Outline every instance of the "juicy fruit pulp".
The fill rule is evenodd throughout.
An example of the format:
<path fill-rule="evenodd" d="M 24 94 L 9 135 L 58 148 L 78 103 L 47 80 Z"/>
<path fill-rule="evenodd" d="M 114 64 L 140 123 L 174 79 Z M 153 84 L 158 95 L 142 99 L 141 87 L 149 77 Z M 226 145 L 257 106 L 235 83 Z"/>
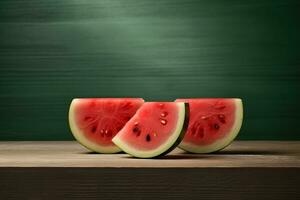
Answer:
<path fill-rule="evenodd" d="M 136 157 L 145 158 L 150 158 L 165 154 L 175 148 L 179 144 L 183 137 L 188 124 L 188 105 L 184 103 L 164 102 L 148 102 L 143 104 L 143 105 L 117 135 L 113 138 L 113 142 L 123 150 L 123 151 Z"/>
<path fill-rule="evenodd" d="M 184 138 L 179 147 L 189 152 L 198 153 L 208 153 L 220 150 L 230 144 L 237 135 L 242 125 L 243 111 L 242 103 L 241 99 L 223 99 L 177 99 L 176 102 L 188 102 L 190 106 L 190 118 L 188 130 Z"/>
<path fill-rule="evenodd" d="M 74 99 L 70 105 L 69 116 L 69 121 L 71 130 L 75 138 L 84 146 L 93 151 L 101 153 L 114 153 L 122 151 L 116 146 L 112 143 L 112 139 L 123 127 L 127 122 L 136 112 L 139 108 L 144 102 L 144 100 L 140 98 L 83 98 L 81 99 Z"/>

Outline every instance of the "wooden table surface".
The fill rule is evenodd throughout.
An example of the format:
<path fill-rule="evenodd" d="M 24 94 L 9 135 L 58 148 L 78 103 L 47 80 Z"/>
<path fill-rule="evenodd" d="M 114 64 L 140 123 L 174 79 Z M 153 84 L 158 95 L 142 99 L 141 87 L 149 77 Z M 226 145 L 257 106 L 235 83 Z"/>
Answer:
<path fill-rule="evenodd" d="M 177 149 L 168 155 L 158 159 L 139 159 L 133 158 L 124 153 L 116 154 L 98 154 L 92 153 L 75 142 L 0 142 L 0 193 L 1 199 L 86 199 L 128 199 L 132 200 L 163 199 L 209 199 L 213 200 L 234 199 L 261 199 L 265 200 L 300 199 L 300 142 L 260 141 L 238 141 L 218 153 L 205 155 L 189 154 Z"/>
<path fill-rule="evenodd" d="M 123 153 L 115 154 L 96 154 L 91 152 L 75 142 L 71 141 L 66 141 L 56 142 L 51 142 L 0 142 L 0 167 L 98 167 L 133 167 L 176 168 L 210 168 L 221 167 L 225 168 L 232 167 L 293 167 L 300 168 L 300 142 L 282 141 L 237 141 L 220 152 L 212 154 L 188 154 L 178 148 L 171 153 L 163 157 L 154 159 L 140 159 L 134 158 Z"/>

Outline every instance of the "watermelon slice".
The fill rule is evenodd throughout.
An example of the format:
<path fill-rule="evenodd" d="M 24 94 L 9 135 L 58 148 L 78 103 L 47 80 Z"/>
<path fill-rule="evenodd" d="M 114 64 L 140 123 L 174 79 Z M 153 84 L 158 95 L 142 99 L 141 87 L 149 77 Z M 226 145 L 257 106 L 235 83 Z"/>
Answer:
<path fill-rule="evenodd" d="M 208 153 L 218 151 L 224 148 L 232 142 L 237 135 L 240 129 L 242 124 L 243 114 L 243 108 L 241 99 L 234 99 L 236 98 L 228 99 L 223 99 L 177 99 L 176 102 L 188 102 L 190 106 L 190 117 L 189 126 L 186 134 L 183 140 L 179 146 L 180 148 L 189 152 L 196 153 Z"/>
<path fill-rule="evenodd" d="M 122 151 L 116 146 L 112 143 L 112 139 L 123 127 L 127 122 L 136 112 L 144 102 L 144 100 L 140 98 L 82 98 L 80 99 L 74 99 L 70 105 L 69 116 L 69 122 L 71 130 L 76 140 L 84 146 L 93 151 L 101 153 L 114 153 Z"/>
<path fill-rule="evenodd" d="M 127 123 L 119 133 L 113 138 L 113 142 L 125 152 L 139 158 L 150 158 L 166 154 L 172 150 L 180 143 L 183 138 L 188 125 L 188 104 L 181 102 L 182 103 L 168 102 L 148 102 L 143 104 L 143 105 L 131 119 Z"/>

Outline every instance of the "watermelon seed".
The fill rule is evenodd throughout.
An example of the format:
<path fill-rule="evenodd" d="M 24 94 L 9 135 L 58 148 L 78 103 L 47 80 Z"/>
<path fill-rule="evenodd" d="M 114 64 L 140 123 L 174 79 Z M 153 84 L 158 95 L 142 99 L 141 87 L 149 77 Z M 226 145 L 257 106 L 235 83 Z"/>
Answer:
<path fill-rule="evenodd" d="M 151 139 L 150 134 L 147 134 L 146 139 L 146 140 L 148 143 Z"/>
<path fill-rule="evenodd" d="M 206 120 L 210 117 L 207 116 L 202 116 L 201 119 Z"/>
<path fill-rule="evenodd" d="M 104 130 L 102 129 L 100 131 L 102 137 L 104 134 Z"/>
<path fill-rule="evenodd" d="M 95 133 L 97 128 L 96 126 L 93 126 L 91 131 L 93 132 L 91 133 Z"/>
<path fill-rule="evenodd" d="M 136 133 L 140 130 L 139 129 L 138 127 L 134 127 L 133 130 L 134 133 Z"/>
<path fill-rule="evenodd" d="M 218 117 L 219 121 L 223 123 L 225 123 L 225 115 L 221 114 L 219 114 Z"/>
<path fill-rule="evenodd" d="M 105 130 L 105 135 L 109 137 L 111 137 L 112 136 L 112 132 L 109 130 Z"/>
<path fill-rule="evenodd" d="M 169 114 L 166 112 L 162 112 L 161 115 L 161 117 L 165 117 Z"/>
<path fill-rule="evenodd" d="M 139 124 L 137 121 L 133 124 L 136 126 Z"/>
<path fill-rule="evenodd" d="M 83 119 L 86 121 L 87 121 L 91 119 L 92 118 L 88 116 Z"/>
<path fill-rule="evenodd" d="M 214 124 L 214 126 L 213 127 L 218 130 L 220 127 L 218 124 Z"/>
<path fill-rule="evenodd" d="M 158 136 L 157 135 L 157 133 L 154 133 L 154 137 Z"/>
<path fill-rule="evenodd" d="M 136 126 L 135 126 L 132 131 L 138 136 L 140 136 L 141 132 L 141 130 Z"/>
<path fill-rule="evenodd" d="M 226 117 L 222 114 L 220 114 L 217 116 L 221 119 L 224 119 Z"/>
<path fill-rule="evenodd" d="M 164 104 L 163 103 L 159 103 L 159 107 L 162 108 L 164 107 Z"/>
<path fill-rule="evenodd" d="M 162 125 L 166 125 L 167 124 L 167 120 L 163 119 L 160 120 L 160 121 Z"/>

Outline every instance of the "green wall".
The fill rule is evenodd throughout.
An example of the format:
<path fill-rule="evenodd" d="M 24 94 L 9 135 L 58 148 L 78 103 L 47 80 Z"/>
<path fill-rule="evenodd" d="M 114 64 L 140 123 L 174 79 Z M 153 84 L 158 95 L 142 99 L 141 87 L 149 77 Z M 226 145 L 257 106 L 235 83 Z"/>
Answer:
<path fill-rule="evenodd" d="M 300 140 L 300 104 L 300 5 L 298 0 L 243 0 L 221 0 L 215 1 L 193 0 L 75 0 L 0 0 L 0 140 L 65 140 L 72 139 L 67 122 L 68 105 L 73 97 L 142 97 L 148 100 L 173 100 L 179 97 L 239 97 L 244 100 L 245 112 L 245 121 L 238 139 L 273 139 Z"/>

